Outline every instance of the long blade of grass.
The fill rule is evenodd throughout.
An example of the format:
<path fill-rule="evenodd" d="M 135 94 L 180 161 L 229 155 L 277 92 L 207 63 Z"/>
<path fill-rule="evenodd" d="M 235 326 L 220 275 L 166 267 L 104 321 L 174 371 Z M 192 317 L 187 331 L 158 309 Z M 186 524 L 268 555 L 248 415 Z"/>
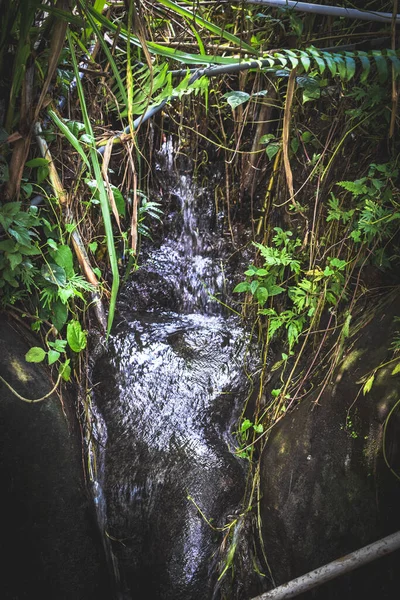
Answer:
<path fill-rule="evenodd" d="M 158 3 L 162 5 L 183 17 L 190 22 L 194 22 L 211 32 L 231 42 L 249 52 L 249 53 L 257 55 L 258 53 L 255 49 L 236 36 L 222 29 L 218 26 L 203 18 L 199 15 L 186 9 L 182 6 L 176 4 L 170 0 L 158 0 Z"/>
<path fill-rule="evenodd" d="M 82 85 L 79 75 L 79 70 L 71 32 L 68 30 L 67 35 L 76 82 L 77 90 L 82 112 L 83 121 L 85 125 L 86 132 L 92 141 L 89 145 L 90 159 L 97 184 L 106 237 L 108 254 L 113 278 L 107 326 L 107 337 L 111 330 L 115 312 L 116 302 L 119 285 L 119 274 L 112 227 L 109 204 L 107 194 L 101 172 L 98 153 L 96 149 L 93 132 L 87 108 Z"/>
<path fill-rule="evenodd" d="M 122 100 L 126 107 L 128 103 L 128 99 L 126 93 L 125 87 L 123 82 L 118 68 L 105 40 L 98 27 L 96 21 L 89 11 L 85 11 L 85 3 L 80 2 L 83 12 L 84 11 L 92 29 L 98 40 L 106 56 L 109 63 L 116 82 L 121 96 Z"/>
<path fill-rule="evenodd" d="M 53 110 L 47 110 L 49 115 L 55 124 L 61 131 L 65 136 L 69 142 L 75 149 L 78 153 L 88 168 L 91 169 L 90 163 L 84 151 L 82 146 L 79 141 L 75 136 L 65 124 L 58 116 Z"/>
<path fill-rule="evenodd" d="M 79 28 L 85 28 L 85 22 L 83 19 L 69 11 L 65 11 L 59 8 L 52 6 L 48 4 L 41 4 L 37 7 L 39 8 L 47 13 L 63 19 L 69 23 L 75 25 Z"/>
<path fill-rule="evenodd" d="M 147 47 L 152 54 L 162 56 L 186 64 L 192 64 L 196 65 L 207 64 L 225 64 L 227 65 L 237 63 L 238 59 L 233 57 L 208 56 L 184 52 L 160 45 L 154 42 L 147 41 Z M 92 16 L 110 31 L 119 32 L 120 37 L 125 40 L 129 38 L 131 43 L 139 47 L 143 47 L 136 35 L 131 34 L 129 37 L 127 30 L 117 24 L 112 22 L 103 15 L 97 12 L 90 6 L 85 3 L 85 9 L 92 14 Z"/>

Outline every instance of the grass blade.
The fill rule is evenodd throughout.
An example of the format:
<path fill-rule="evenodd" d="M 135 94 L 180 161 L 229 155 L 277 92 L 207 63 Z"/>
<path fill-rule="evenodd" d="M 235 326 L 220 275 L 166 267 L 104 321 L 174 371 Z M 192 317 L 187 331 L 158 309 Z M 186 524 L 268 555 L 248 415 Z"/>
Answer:
<path fill-rule="evenodd" d="M 101 168 L 99 163 L 99 159 L 94 140 L 93 132 L 85 100 L 82 84 L 79 75 L 79 70 L 72 37 L 71 33 L 68 29 L 67 34 L 76 81 L 78 95 L 81 107 L 83 119 L 86 131 L 92 141 L 89 146 L 90 156 L 93 170 L 98 187 L 100 203 L 105 230 L 108 254 L 113 278 L 112 285 L 107 327 L 107 337 L 111 330 L 115 312 L 117 295 L 119 287 L 119 275 L 118 266 L 114 242 L 110 212 L 107 194 L 101 172 Z"/>
<path fill-rule="evenodd" d="M 176 4 L 170 0 L 158 0 L 158 3 L 162 5 L 183 17 L 190 22 L 194 22 L 211 32 L 240 47 L 253 54 L 257 55 L 258 53 L 255 49 L 236 36 L 225 31 L 218 26 L 208 21 L 195 13 L 190 11 L 183 7 Z"/>
<path fill-rule="evenodd" d="M 47 112 L 55 124 L 65 136 L 69 142 L 75 149 L 79 154 L 83 161 L 89 169 L 91 168 L 89 161 L 84 151 L 82 146 L 79 141 L 75 136 L 65 124 L 52 109 Z"/>

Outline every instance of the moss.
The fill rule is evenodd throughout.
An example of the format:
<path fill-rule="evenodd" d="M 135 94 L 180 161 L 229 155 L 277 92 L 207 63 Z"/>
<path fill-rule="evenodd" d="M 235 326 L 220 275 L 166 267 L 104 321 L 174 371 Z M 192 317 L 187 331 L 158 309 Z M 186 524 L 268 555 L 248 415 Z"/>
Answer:
<path fill-rule="evenodd" d="M 16 357 L 14 356 L 9 363 L 19 381 L 26 383 L 33 380 L 33 378 L 26 368 L 26 365 Z"/>
<path fill-rule="evenodd" d="M 348 355 L 343 361 L 340 368 L 340 372 L 341 376 L 345 371 L 348 371 L 365 352 L 366 351 L 362 349 L 352 350 Z"/>

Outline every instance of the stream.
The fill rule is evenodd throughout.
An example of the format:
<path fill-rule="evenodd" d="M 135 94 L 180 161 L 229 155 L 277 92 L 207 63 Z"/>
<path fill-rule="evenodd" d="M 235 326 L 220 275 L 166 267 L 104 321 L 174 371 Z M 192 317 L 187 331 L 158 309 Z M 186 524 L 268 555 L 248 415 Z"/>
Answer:
<path fill-rule="evenodd" d="M 214 297 L 224 298 L 226 280 L 222 264 L 225 241 L 221 241 L 210 194 L 195 186 L 189 175 L 181 173 L 170 193 L 170 209 L 165 221 L 173 223 L 160 244 L 149 244 L 143 255 L 140 269 L 122 290 L 118 317 L 105 352 L 95 363 L 93 371 L 93 410 L 95 426 L 97 479 L 93 488 L 98 519 L 115 584 L 115 599 L 182 600 L 213 600 L 221 597 L 217 580 L 223 534 L 219 530 L 240 512 L 245 487 L 246 463 L 234 455 L 236 444 L 233 433 L 249 391 L 249 378 L 245 368 L 249 342 L 238 317 L 226 315 Z M 165 146 L 163 168 L 170 172 L 171 149 Z"/>

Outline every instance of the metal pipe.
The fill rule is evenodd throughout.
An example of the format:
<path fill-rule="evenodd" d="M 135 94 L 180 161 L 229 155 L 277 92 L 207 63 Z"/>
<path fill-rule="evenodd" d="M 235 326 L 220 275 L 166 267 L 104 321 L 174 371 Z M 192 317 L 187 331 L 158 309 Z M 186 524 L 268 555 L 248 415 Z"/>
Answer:
<path fill-rule="evenodd" d="M 260 60 L 252 60 L 230 65 L 214 65 L 200 69 L 189 69 L 193 74 L 189 82 L 191 84 L 198 79 L 203 76 L 211 77 L 223 74 L 230 74 L 237 73 L 244 70 L 248 70 L 253 68 L 258 69 L 270 66 L 270 59 L 262 59 Z M 138 126 L 143 124 L 161 110 L 172 98 L 172 96 L 162 101 L 161 103 L 150 108 L 142 115 L 135 119 L 133 126 L 134 130 L 137 130 Z M 171 71 L 173 75 L 182 75 L 187 74 L 188 70 Z M 98 148 L 99 154 L 104 154 L 105 147 L 104 145 Z M 128 125 L 122 133 L 129 134 L 130 132 L 130 128 Z M 114 137 L 118 139 L 121 134 Z"/>
<path fill-rule="evenodd" d="M 352 19 L 368 20 L 370 21 L 391 23 L 393 15 L 391 13 L 370 11 L 365 11 L 357 9 L 339 7 L 335 6 L 325 6 L 311 3 L 299 2 L 291 0 L 246 0 L 246 3 L 251 4 L 257 4 L 275 7 L 289 8 L 298 11 L 307 13 L 320 14 L 330 16 L 346 17 Z M 400 23 L 400 15 L 398 13 L 395 19 L 396 23 Z"/>
<path fill-rule="evenodd" d="M 251 600 L 283 600 L 294 597 L 301 593 L 308 591 L 345 573 L 349 572 L 374 560 L 390 553 L 400 548 L 400 531 L 364 547 L 308 573 L 270 591 L 253 598 Z"/>

